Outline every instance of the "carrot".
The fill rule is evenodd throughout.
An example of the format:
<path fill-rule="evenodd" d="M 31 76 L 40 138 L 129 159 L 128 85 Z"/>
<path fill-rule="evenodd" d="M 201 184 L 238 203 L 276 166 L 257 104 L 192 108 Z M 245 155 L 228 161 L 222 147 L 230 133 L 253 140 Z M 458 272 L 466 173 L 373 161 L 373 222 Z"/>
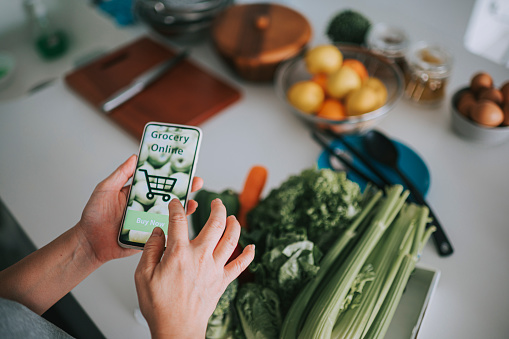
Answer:
<path fill-rule="evenodd" d="M 239 200 L 240 206 L 237 215 L 239 223 L 247 230 L 248 229 L 247 220 L 247 213 L 255 207 L 258 203 L 261 197 L 261 194 L 266 182 L 268 172 L 266 168 L 262 166 L 257 165 L 252 167 L 249 172 L 244 185 L 243 189 L 239 195 Z"/>

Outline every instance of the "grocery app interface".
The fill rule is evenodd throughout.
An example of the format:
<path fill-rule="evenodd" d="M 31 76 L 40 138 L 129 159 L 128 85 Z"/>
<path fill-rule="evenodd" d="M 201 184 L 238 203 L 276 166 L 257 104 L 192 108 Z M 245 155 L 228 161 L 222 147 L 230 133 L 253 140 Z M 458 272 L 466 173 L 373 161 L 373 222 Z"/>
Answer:
<path fill-rule="evenodd" d="M 142 142 L 137 166 L 132 185 L 120 238 L 123 243 L 145 244 L 154 227 L 161 227 L 167 235 L 168 223 L 168 202 L 177 197 L 185 208 L 190 189 L 192 176 L 200 139 L 200 131 L 191 127 L 169 127 L 164 125 L 150 124 L 146 126 Z"/>

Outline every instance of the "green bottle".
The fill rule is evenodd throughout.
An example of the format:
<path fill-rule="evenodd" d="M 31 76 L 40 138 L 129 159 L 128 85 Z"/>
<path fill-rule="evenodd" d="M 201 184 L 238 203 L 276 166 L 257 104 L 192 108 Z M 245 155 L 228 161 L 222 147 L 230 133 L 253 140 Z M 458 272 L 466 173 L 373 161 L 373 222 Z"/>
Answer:
<path fill-rule="evenodd" d="M 69 46 L 67 35 L 61 30 L 57 30 L 52 28 L 48 19 L 45 6 L 41 0 L 24 0 L 23 3 L 24 7 L 31 25 L 34 37 L 35 47 L 41 57 L 47 60 L 55 59 L 65 54 Z"/>

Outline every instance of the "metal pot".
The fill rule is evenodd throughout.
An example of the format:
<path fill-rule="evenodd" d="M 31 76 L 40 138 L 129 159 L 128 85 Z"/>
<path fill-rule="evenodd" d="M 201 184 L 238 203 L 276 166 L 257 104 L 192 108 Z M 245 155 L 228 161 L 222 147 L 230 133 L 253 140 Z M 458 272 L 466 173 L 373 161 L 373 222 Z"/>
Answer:
<path fill-rule="evenodd" d="M 208 29 L 217 15 L 233 3 L 233 0 L 139 0 L 135 0 L 134 5 L 134 12 L 141 20 L 149 25 L 155 30 L 163 35 L 181 40 L 194 40 L 202 38 L 207 35 Z"/>

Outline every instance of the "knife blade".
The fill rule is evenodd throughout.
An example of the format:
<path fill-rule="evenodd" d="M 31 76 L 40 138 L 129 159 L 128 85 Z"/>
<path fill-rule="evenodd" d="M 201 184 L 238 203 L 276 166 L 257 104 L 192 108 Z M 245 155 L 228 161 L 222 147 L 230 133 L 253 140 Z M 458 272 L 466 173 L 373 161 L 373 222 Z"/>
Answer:
<path fill-rule="evenodd" d="M 113 110 L 126 102 L 141 92 L 158 79 L 177 64 L 189 54 L 189 50 L 183 50 L 173 57 L 155 66 L 134 79 L 130 84 L 111 95 L 101 106 L 102 111 L 108 114 Z"/>

